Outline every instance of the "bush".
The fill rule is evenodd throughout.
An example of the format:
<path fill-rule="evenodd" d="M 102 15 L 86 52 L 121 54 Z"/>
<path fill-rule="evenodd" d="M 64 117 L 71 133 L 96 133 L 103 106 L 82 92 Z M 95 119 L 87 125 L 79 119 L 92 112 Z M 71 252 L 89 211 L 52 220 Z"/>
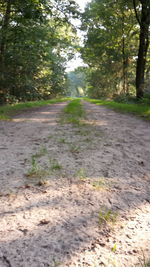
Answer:
<path fill-rule="evenodd" d="M 136 96 L 133 96 L 125 94 L 121 94 L 119 95 L 115 95 L 113 98 L 113 99 L 115 102 L 124 103 L 136 103 L 137 101 L 135 97 Z"/>

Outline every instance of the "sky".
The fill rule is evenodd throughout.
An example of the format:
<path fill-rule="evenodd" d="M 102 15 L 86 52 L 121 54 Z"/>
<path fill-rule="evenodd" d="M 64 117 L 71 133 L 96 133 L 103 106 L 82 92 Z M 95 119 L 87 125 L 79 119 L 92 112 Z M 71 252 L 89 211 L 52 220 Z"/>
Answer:
<path fill-rule="evenodd" d="M 82 10 L 84 10 L 85 6 L 90 0 L 75 0 L 79 5 Z"/>
<path fill-rule="evenodd" d="M 76 54 L 74 58 L 75 59 L 70 60 L 67 65 L 67 72 L 70 71 L 71 71 L 78 67 L 79 66 L 84 66 L 84 64 L 82 60 L 83 59 L 81 59 L 79 54 Z M 79 5 L 81 10 L 83 11 L 87 3 L 91 1 L 89 0 L 75 0 L 78 4 Z M 79 35 L 81 35 L 81 32 L 78 32 Z"/>

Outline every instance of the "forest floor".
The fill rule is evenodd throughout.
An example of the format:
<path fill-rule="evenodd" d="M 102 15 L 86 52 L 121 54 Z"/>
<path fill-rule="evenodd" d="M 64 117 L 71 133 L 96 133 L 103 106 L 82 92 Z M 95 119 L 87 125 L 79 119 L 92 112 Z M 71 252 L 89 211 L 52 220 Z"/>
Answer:
<path fill-rule="evenodd" d="M 82 124 L 77 126 L 61 123 L 61 112 L 67 103 L 60 103 L 31 110 L 14 117 L 12 121 L 0 121 L 0 267 L 67 267 L 71 267 L 126 266 L 149 266 L 150 256 L 150 197 L 150 124 L 131 115 L 121 114 L 104 107 L 84 102 L 86 117 Z"/>

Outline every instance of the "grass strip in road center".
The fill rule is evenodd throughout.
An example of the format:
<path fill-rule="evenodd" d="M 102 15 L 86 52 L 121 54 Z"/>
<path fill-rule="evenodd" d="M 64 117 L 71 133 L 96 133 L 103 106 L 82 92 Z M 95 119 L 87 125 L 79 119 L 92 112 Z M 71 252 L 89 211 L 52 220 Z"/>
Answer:
<path fill-rule="evenodd" d="M 65 107 L 63 111 L 64 111 L 62 116 L 61 121 L 65 123 L 71 123 L 77 125 L 78 125 L 82 124 L 81 119 L 85 118 L 85 111 L 82 104 L 80 99 L 75 99 L 73 100 Z"/>

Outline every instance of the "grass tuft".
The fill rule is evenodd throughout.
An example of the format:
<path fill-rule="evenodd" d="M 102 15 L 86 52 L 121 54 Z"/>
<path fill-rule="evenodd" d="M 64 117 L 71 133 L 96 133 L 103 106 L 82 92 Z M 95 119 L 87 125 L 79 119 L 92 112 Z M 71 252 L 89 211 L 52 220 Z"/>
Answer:
<path fill-rule="evenodd" d="M 97 190 L 107 189 L 107 187 L 108 187 L 104 178 L 102 177 L 92 183 L 93 187 Z"/>
<path fill-rule="evenodd" d="M 47 170 L 42 168 L 39 165 L 34 155 L 31 158 L 31 167 L 26 174 L 26 177 L 31 178 L 42 178 L 50 174 L 50 172 L 47 168 Z"/>
<path fill-rule="evenodd" d="M 103 209 L 103 210 L 99 212 L 99 217 L 98 215 L 99 219 L 99 225 L 101 225 L 105 223 L 115 223 L 117 219 L 118 214 L 112 210 L 108 209 Z"/>
<path fill-rule="evenodd" d="M 52 171 L 59 170 L 63 169 L 62 168 L 62 165 L 56 160 L 58 159 L 50 159 L 50 161 L 51 167 L 50 167 Z"/>
<path fill-rule="evenodd" d="M 82 181 L 86 180 L 87 179 L 86 170 L 84 168 L 80 168 L 76 173 L 75 176 L 81 180 Z"/>

